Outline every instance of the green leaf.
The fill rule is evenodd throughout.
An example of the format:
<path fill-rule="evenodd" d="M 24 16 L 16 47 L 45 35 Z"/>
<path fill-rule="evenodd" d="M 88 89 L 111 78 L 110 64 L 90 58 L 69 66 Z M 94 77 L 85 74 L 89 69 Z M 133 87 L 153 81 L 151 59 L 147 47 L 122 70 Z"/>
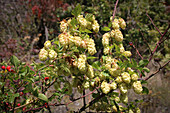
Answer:
<path fill-rule="evenodd" d="M 111 27 L 112 26 L 112 22 L 109 22 L 108 25 L 108 27 Z"/>
<path fill-rule="evenodd" d="M 41 93 L 39 93 L 38 96 L 38 98 L 44 101 L 48 102 L 48 98 L 46 97 L 47 96 Z"/>
<path fill-rule="evenodd" d="M 81 14 L 82 9 L 80 4 L 76 4 L 78 5 L 72 10 L 71 14 L 75 16 L 76 17 Z"/>
<path fill-rule="evenodd" d="M 148 81 L 142 80 L 141 79 L 141 84 L 146 84 L 147 82 Z"/>
<path fill-rule="evenodd" d="M 92 33 L 90 30 L 86 29 L 84 30 L 86 31 L 82 31 L 88 33 Z"/>
<path fill-rule="evenodd" d="M 93 21 L 93 14 L 86 14 L 85 19 L 88 21 Z"/>
<path fill-rule="evenodd" d="M 131 59 L 132 65 L 135 67 L 137 67 L 137 62 L 133 59 Z"/>
<path fill-rule="evenodd" d="M 108 78 L 110 75 L 108 73 L 104 72 L 101 73 L 106 77 L 104 78 Z"/>
<path fill-rule="evenodd" d="M 143 71 L 141 71 L 142 76 L 146 77 L 145 76 L 145 75 Z"/>
<path fill-rule="evenodd" d="M 143 90 L 142 93 L 145 94 L 149 94 L 149 92 L 148 88 L 147 88 L 143 86 L 142 85 Z"/>
<path fill-rule="evenodd" d="M 75 29 L 76 24 L 78 23 L 76 19 L 74 18 L 73 17 L 70 23 Z"/>
<path fill-rule="evenodd" d="M 19 67 L 20 61 L 17 57 L 13 55 L 14 56 L 11 56 L 10 60 L 11 64 L 15 66 L 17 69 L 18 65 Z"/>
<path fill-rule="evenodd" d="M 9 103 L 13 103 L 14 102 L 14 98 L 16 97 L 12 96 L 9 98 Z"/>
<path fill-rule="evenodd" d="M 93 63 L 92 66 L 94 68 L 99 70 L 100 68 L 101 63 L 98 61 L 97 61 Z"/>
<path fill-rule="evenodd" d="M 92 93 L 92 97 L 95 98 L 96 98 L 101 94 L 97 93 Z"/>
<path fill-rule="evenodd" d="M 149 61 L 145 59 L 146 60 L 140 60 L 139 62 L 139 66 L 142 67 L 146 66 L 149 62 Z"/>
<path fill-rule="evenodd" d="M 144 67 L 143 70 L 148 73 L 151 71 L 146 67 Z"/>
<path fill-rule="evenodd" d="M 105 31 L 109 31 L 112 30 L 108 27 L 104 27 L 100 30 Z"/>
<path fill-rule="evenodd" d="M 13 95 L 15 96 L 13 97 L 19 97 L 20 96 L 19 93 L 17 93 Z"/>
<path fill-rule="evenodd" d="M 135 102 L 138 103 L 142 103 L 143 101 L 144 100 L 140 100 L 136 99 Z"/>
<path fill-rule="evenodd" d="M 97 57 L 91 56 L 89 57 L 86 58 L 88 59 L 97 59 Z"/>
<path fill-rule="evenodd" d="M 33 90 L 34 90 L 33 93 L 34 96 L 38 97 L 38 89 L 37 91 L 38 87 L 37 85 Z"/>

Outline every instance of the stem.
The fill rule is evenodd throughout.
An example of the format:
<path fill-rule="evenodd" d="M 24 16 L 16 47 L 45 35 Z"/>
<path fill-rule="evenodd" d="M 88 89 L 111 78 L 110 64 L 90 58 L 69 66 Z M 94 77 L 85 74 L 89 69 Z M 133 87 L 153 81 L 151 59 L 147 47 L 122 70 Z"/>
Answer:
<path fill-rule="evenodd" d="M 84 96 L 83 98 L 83 103 L 85 107 L 86 105 L 86 101 Z M 83 91 L 83 95 L 85 95 L 85 88 Z"/>
<path fill-rule="evenodd" d="M 114 8 L 113 16 L 112 20 L 114 21 L 114 19 L 116 12 L 116 8 L 119 0 L 117 0 Z"/>
<path fill-rule="evenodd" d="M 106 94 L 102 93 L 101 95 L 94 99 L 88 104 L 87 105 L 82 107 L 79 111 L 80 112 L 84 111 L 84 110 L 92 105 L 100 99 L 104 97 Z"/>
<path fill-rule="evenodd" d="M 142 60 L 143 58 L 136 47 L 133 45 L 133 48 L 137 50 L 136 51 L 141 58 Z"/>
<path fill-rule="evenodd" d="M 162 39 L 165 35 L 170 27 L 170 24 L 168 27 L 159 40 L 159 42 L 157 42 L 157 44 L 149 59 L 149 63 L 152 58 L 156 50 L 160 43 Z"/>
<path fill-rule="evenodd" d="M 148 14 L 146 8 L 145 11 L 146 9 L 146 14 L 150 20 L 151 22 L 157 30 L 161 35 L 162 36 L 163 35 L 160 31 L 155 25 L 152 19 Z"/>
<path fill-rule="evenodd" d="M 155 75 L 162 69 L 167 65 L 169 64 L 170 60 L 162 66 L 155 72 L 145 79 L 145 81 L 149 79 Z"/>

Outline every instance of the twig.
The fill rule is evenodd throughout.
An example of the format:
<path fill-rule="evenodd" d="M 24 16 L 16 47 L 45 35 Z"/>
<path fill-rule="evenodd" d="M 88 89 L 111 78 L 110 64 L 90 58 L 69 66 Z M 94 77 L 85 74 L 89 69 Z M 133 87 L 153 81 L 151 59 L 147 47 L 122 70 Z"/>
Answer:
<path fill-rule="evenodd" d="M 86 101 L 84 96 L 83 98 L 83 103 L 85 107 L 86 105 Z M 85 95 L 85 88 L 83 91 L 83 95 Z"/>
<path fill-rule="evenodd" d="M 167 65 L 168 65 L 168 64 L 170 61 L 170 60 L 162 66 L 155 72 L 145 79 L 145 81 L 149 79 L 155 75 L 156 74 Z"/>
<path fill-rule="evenodd" d="M 161 35 L 162 36 L 163 35 L 160 31 L 155 25 L 152 19 L 148 14 L 146 8 L 145 11 L 146 9 L 146 14 L 150 20 L 151 22 L 157 30 Z"/>
<path fill-rule="evenodd" d="M 133 47 L 141 58 L 142 60 L 143 58 L 136 47 L 133 45 Z"/>
<path fill-rule="evenodd" d="M 116 12 L 116 8 L 119 0 L 117 0 L 114 8 L 113 16 L 112 20 L 114 21 L 114 19 Z"/>
<path fill-rule="evenodd" d="M 100 99 L 106 95 L 107 94 L 102 93 L 101 95 L 94 99 L 88 104 L 87 105 L 82 107 L 79 111 L 80 112 L 84 111 L 85 109 L 92 105 Z"/>
<path fill-rule="evenodd" d="M 170 24 L 163 34 L 159 40 L 159 42 L 157 42 L 157 44 L 149 59 L 149 63 L 152 58 L 156 50 L 160 43 L 162 39 L 165 35 L 170 27 Z"/>
<path fill-rule="evenodd" d="M 78 98 L 73 100 L 74 101 L 71 101 L 65 104 L 67 105 L 78 100 L 87 96 L 93 93 L 98 89 L 100 88 L 100 86 L 98 87 L 91 92 L 89 92 L 89 93 Z"/>

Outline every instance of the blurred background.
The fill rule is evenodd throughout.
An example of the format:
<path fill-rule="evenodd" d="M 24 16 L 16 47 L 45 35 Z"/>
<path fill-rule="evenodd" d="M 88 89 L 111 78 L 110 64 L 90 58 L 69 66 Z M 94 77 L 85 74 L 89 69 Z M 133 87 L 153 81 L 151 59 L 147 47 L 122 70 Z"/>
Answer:
<path fill-rule="evenodd" d="M 114 5 L 116 2 L 116 0 L 0 0 L 0 62 L 5 61 L 9 59 L 11 55 L 15 55 L 28 64 L 29 64 L 33 61 L 39 62 L 38 59 L 38 53 L 41 48 L 46 40 L 51 40 L 57 37 L 60 33 L 59 25 L 61 20 L 72 17 L 71 12 L 75 7 L 77 3 L 81 4 L 84 13 L 91 13 L 95 15 L 101 27 L 107 26 L 111 16 L 113 15 Z M 160 31 L 162 35 L 170 23 L 170 1 L 166 0 L 119 0 L 117 8 L 116 17 L 122 17 L 126 21 L 127 25 L 126 29 L 122 31 L 124 36 L 124 45 L 126 49 L 132 51 L 134 59 L 138 61 L 141 59 L 136 52 L 136 50 L 129 45 L 129 42 L 132 42 L 139 51 L 142 56 L 146 59 L 148 59 L 155 47 L 161 36 L 159 32 L 155 28 L 146 14 L 147 13 L 152 19 L 155 25 Z M 129 95 L 131 95 L 129 100 L 135 100 L 132 97 L 143 99 L 143 102 L 140 107 L 143 113 L 166 113 L 170 112 L 170 69 L 170 65 L 168 65 L 152 78 L 147 81 L 149 82 L 145 85 L 149 88 L 149 95 L 143 95 L 139 97 L 131 92 Z M 161 67 L 159 66 L 164 64 L 170 60 L 170 45 L 169 36 L 170 30 L 168 30 L 157 50 L 153 57 L 153 59 L 148 66 L 151 72 L 145 75 L 149 75 L 148 76 L 158 70 Z M 95 38 L 96 45 L 97 51 L 102 51 L 102 45 L 101 41 L 102 35 L 106 32 L 102 31 L 98 33 L 97 38 Z M 81 103 L 76 102 L 76 103 L 70 107 L 81 106 Z M 64 112 L 64 108 L 57 108 Z"/>

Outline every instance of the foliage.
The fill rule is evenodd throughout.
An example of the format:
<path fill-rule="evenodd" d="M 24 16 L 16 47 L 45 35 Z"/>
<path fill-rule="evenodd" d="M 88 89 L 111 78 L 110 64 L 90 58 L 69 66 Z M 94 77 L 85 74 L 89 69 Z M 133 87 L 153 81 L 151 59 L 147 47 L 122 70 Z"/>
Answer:
<path fill-rule="evenodd" d="M 91 2 L 89 0 L 84 6 L 84 0 L 71 11 L 61 13 L 64 15 L 57 15 L 58 21 L 61 19 L 59 28 L 58 29 L 59 23 L 52 20 L 56 13 L 64 10 L 64 6 L 62 1 L 57 1 L 62 6 L 63 10 L 60 10 L 59 6 L 50 6 L 55 1 L 51 0 L 47 2 L 41 0 L 35 1 L 30 0 L 24 3 L 28 5 L 31 10 L 30 12 L 32 16 L 28 19 L 35 20 L 31 26 L 36 30 L 37 26 L 39 25 L 44 28 L 52 28 L 52 31 L 56 26 L 56 29 L 60 30 L 60 34 L 56 38 L 56 33 L 52 32 L 49 36 L 45 29 L 42 34 L 37 36 L 45 35 L 45 38 L 50 39 L 45 42 L 39 53 L 39 60 L 43 62 L 34 62 L 30 65 L 20 60 L 15 55 L 11 56 L 9 61 L 0 63 L 1 66 L 3 66 L 0 72 L 0 102 L 2 103 L 0 106 L 0 111 L 5 112 L 29 112 L 33 111 L 35 112 L 47 110 L 51 112 L 50 106 L 54 106 L 67 105 L 83 98 L 84 103 L 83 107 L 79 109 L 79 112 L 85 111 L 88 106 L 91 110 L 113 112 L 140 112 L 139 105 L 143 100 L 136 100 L 132 102 L 129 102 L 127 93 L 131 88 L 137 94 L 148 94 L 149 90 L 143 85 L 146 81 L 142 80 L 146 73 L 151 71 L 146 67 L 150 61 L 142 58 L 142 60 L 136 60 L 130 56 L 134 55 L 128 50 L 125 42 L 129 41 L 134 42 L 134 38 L 139 37 L 139 42 L 135 43 L 142 45 L 142 33 L 139 33 L 138 29 L 143 32 L 147 30 L 151 39 L 146 40 L 149 44 L 154 37 L 158 35 L 155 31 L 151 32 L 153 25 L 146 26 L 139 21 L 147 22 L 145 23 L 148 24 L 147 20 L 141 16 L 141 13 L 136 14 L 131 8 L 127 7 L 131 2 L 120 1 L 119 10 L 117 15 L 113 20 L 112 12 L 113 6 L 110 6 L 111 1 L 95 0 Z M 74 88 L 75 90 L 84 95 L 67 103 L 63 103 L 63 96 L 68 95 L 70 99 Z M 87 95 L 92 95 L 93 100 L 86 104 L 85 99 Z M 146 3 L 140 1 L 141 7 L 146 6 Z M 131 7 L 137 7 L 134 0 Z M 52 92 L 48 89 L 52 87 L 56 88 Z M 90 93 L 86 94 L 87 89 L 91 91 Z M 135 47 L 132 42 L 130 46 Z M 86 6 L 91 5 L 91 7 L 86 8 Z M 100 6 L 96 5 L 99 1 Z M 68 18 L 60 19 L 65 16 Z M 120 18 L 125 15 L 124 19 Z M 29 44 L 26 40 L 24 43 Z M 133 17 L 129 19 L 129 15 Z M 16 52 L 11 49 L 14 54 Z M 139 10 L 144 12 L 144 9 Z M 130 13 L 125 12 L 130 10 Z M 48 5 L 48 7 L 42 7 Z"/>
<path fill-rule="evenodd" d="M 22 62 L 15 56 L 11 56 L 9 65 L 13 67 L 14 71 L 8 70 L 1 70 L 1 101 L 2 103 L 0 107 L 6 111 L 14 111 L 15 109 L 19 112 L 24 107 L 29 111 L 39 111 L 45 105 L 48 110 L 50 110 L 49 105 L 55 105 L 61 103 L 63 95 L 71 95 L 73 86 L 80 92 L 78 93 L 83 93 L 87 89 L 94 91 L 96 87 L 98 91 L 92 95 L 94 99 L 99 98 L 101 94 L 106 95 L 97 101 L 90 109 L 95 109 L 98 111 L 126 111 L 131 110 L 135 111 L 136 109 L 133 104 L 128 104 L 127 90 L 132 88 L 137 94 L 148 93 L 147 87 L 142 87 L 141 82 L 138 78 L 137 70 L 144 71 L 148 72 L 148 69 L 144 67 L 148 62 L 147 60 L 141 60 L 138 65 L 135 60 L 128 58 L 132 55 L 130 51 L 125 51 L 122 43 L 123 39 L 123 35 L 119 29 L 119 25 L 123 30 L 126 26 L 125 21 L 121 18 L 114 19 L 114 23 L 111 20 L 112 26 L 104 30 L 108 32 L 103 34 L 102 43 L 104 47 L 104 55 L 100 58 L 94 58 L 97 59 L 94 63 L 93 60 L 93 55 L 97 53 L 94 40 L 90 35 L 96 35 L 99 31 L 99 23 L 95 20 L 95 16 L 89 13 L 83 17 L 80 5 L 77 5 L 75 9 L 72 12 L 74 17 L 67 20 L 60 21 L 60 28 L 61 34 L 51 42 L 52 41 L 46 41 L 44 44 L 44 48 L 41 49 L 39 55 L 39 59 L 45 62 L 39 63 L 33 62 L 30 67 L 26 65 Z M 55 84 L 55 91 L 50 95 L 52 96 L 47 95 L 48 89 Z M 53 104 L 49 103 L 54 99 L 57 99 L 57 102 Z M 21 108 L 19 103 L 18 108 L 14 106 L 19 102 L 21 102 Z M 24 96 L 19 96 L 20 92 L 24 92 Z M 7 66 L 7 63 L 4 62 L 0 64 Z M 120 103 L 124 104 L 124 108 L 120 106 Z M 68 80 L 68 77 L 71 77 L 71 81 Z M 81 108 L 80 111 L 84 110 L 86 109 Z M 101 107 L 104 105 L 106 107 Z"/>

